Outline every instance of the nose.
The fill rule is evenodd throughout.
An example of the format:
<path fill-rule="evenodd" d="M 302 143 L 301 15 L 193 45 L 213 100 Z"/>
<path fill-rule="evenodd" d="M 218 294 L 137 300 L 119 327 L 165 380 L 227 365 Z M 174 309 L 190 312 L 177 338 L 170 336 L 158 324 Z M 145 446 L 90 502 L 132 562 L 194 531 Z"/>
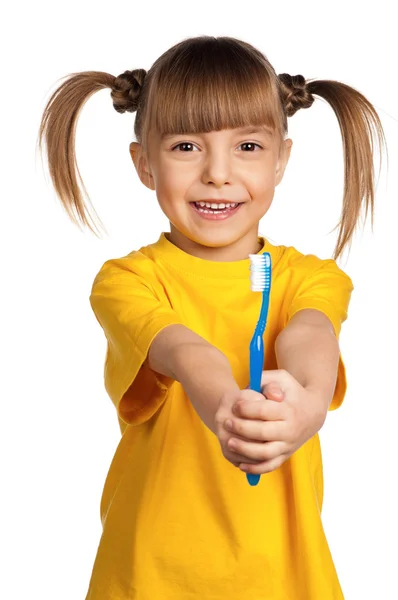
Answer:
<path fill-rule="evenodd" d="M 214 151 L 209 152 L 206 160 L 203 166 L 202 177 L 202 182 L 206 184 L 212 184 L 218 188 L 230 183 L 231 183 L 231 157 L 227 151 Z"/>

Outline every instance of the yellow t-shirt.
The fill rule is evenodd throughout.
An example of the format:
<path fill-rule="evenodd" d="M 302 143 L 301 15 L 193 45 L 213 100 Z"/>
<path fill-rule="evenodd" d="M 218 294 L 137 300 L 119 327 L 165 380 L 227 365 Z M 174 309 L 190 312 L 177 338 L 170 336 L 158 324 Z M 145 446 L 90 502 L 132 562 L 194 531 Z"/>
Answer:
<path fill-rule="evenodd" d="M 216 346 L 228 357 L 237 383 L 243 390 L 249 382 L 249 345 L 259 315 L 261 295 L 250 290 L 249 259 L 232 262 L 207 261 L 190 255 L 174 246 L 163 233 L 157 242 L 125 256 L 105 262 L 95 279 L 90 297 L 91 306 L 106 336 L 105 387 L 117 410 L 122 436 L 108 472 L 101 500 L 101 517 L 103 528 L 86 600 L 335 600 L 343 598 L 321 521 L 323 490 L 322 461 L 318 434 L 314 436 L 277 470 L 263 476 L 256 487 L 249 486 L 245 475 L 223 458 L 217 438 L 198 417 L 180 383 L 150 370 L 145 361 L 151 342 L 160 330 L 170 324 L 183 324 Z M 305 308 L 319 309 L 331 319 L 337 336 L 345 319 L 353 286 L 351 280 L 332 259 L 323 260 L 313 255 L 304 255 L 292 247 L 276 246 L 260 236 L 264 251 L 270 252 L 272 260 L 272 285 L 267 325 L 264 337 L 265 353 L 264 369 L 277 369 L 274 345 L 277 336 L 296 312 Z M 331 409 L 335 409 L 342 403 L 346 390 L 345 368 L 340 355 L 337 383 Z"/>

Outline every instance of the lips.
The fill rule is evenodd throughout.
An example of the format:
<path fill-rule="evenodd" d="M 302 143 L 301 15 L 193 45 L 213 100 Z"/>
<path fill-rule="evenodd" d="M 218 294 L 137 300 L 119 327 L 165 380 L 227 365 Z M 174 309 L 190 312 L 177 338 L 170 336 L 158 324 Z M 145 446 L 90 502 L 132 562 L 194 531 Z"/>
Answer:
<path fill-rule="evenodd" d="M 215 210 L 232 209 L 239 205 L 240 202 L 228 200 L 216 200 L 218 201 L 210 200 L 199 200 L 192 203 L 198 208 L 211 210 Z"/>
<path fill-rule="evenodd" d="M 207 220 L 223 220 L 232 216 L 240 209 L 242 203 L 226 201 L 203 201 L 189 203 L 197 215 Z"/>

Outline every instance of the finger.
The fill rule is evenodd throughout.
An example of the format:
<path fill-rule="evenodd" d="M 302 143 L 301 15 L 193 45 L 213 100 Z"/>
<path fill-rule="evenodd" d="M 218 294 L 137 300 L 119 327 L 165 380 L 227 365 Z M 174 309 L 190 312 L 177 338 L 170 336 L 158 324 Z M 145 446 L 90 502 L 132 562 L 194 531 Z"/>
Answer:
<path fill-rule="evenodd" d="M 252 459 L 245 455 L 243 455 L 228 447 L 228 443 L 225 443 L 222 449 L 223 454 L 226 459 L 231 462 L 236 466 L 243 462 L 251 464 L 256 464 L 261 461 Z"/>
<path fill-rule="evenodd" d="M 286 426 L 286 422 L 282 420 L 272 421 L 268 421 L 252 419 L 246 419 L 235 418 L 233 419 L 228 419 L 224 425 L 226 430 L 230 433 L 232 433 L 234 438 L 237 437 L 244 440 L 264 442 L 267 441 L 279 441 L 284 439 Z"/>
<path fill-rule="evenodd" d="M 224 452 L 224 457 L 235 466 L 239 467 L 239 465 L 243 463 L 253 465 L 255 465 L 262 461 L 258 460 L 254 460 L 244 455 L 242 455 L 238 453 L 233 452 L 232 450 L 228 450 L 227 452 Z"/>
<path fill-rule="evenodd" d="M 247 458 L 241 462 L 246 463 L 251 463 L 254 461 L 260 462 L 270 460 L 275 458 L 284 452 L 286 448 L 286 444 L 280 441 L 264 442 L 256 442 L 246 441 L 232 437 L 228 442 L 228 449 Z"/>
<path fill-rule="evenodd" d="M 286 455 L 282 454 L 277 457 L 273 459 L 256 464 L 243 463 L 239 465 L 239 468 L 246 473 L 262 475 L 273 471 L 280 467 L 289 457 Z"/>
<path fill-rule="evenodd" d="M 240 418 L 266 420 L 274 421 L 286 419 L 286 405 L 282 402 L 276 402 L 272 400 L 268 400 L 263 398 L 261 402 L 249 400 L 241 400 L 234 404 L 232 408 L 232 411 L 234 415 Z"/>
<path fill-rule="evenodd" d="M 248 388 L 248 387 L 241 391 L 240 396 L 241 399 L 256 400 L 262 400 L 264 396 L 268 399 L 276 401 L 282 401 L 284 398 L 284 392 L 279 384 L 272 382 L 273 383 L 268 383 L 262 386 L 261 392 L 257 392 Z"/>
<path fill-rule="evenodd" d="M 283 401 L 284 397 L 284 393 L 280 386 L 280 385 L 273 383 L 269 383 L 262 387 L 261 391 L 264 396 L 268 399 L 276 401 Z"/>
<path fill-rule="evenodd" d="M 248 388 L 244 388 L 246 389 L 240 391 L 239 398 L 237 401 L 244 400 L 261 401 L 264 399 L 264 395 L 260 392 L 255 391 Z"/>
<path fill-rule="evenodd" d="M 284 392 L 291 384 L 292 380 L 292 376 L 289 372 L 284 369 L 277 369 L 273 370 L 266 370 L 262 371 L 261 382 L 261 388 L 269 384 L 273 384 L 280 387 Z"/>

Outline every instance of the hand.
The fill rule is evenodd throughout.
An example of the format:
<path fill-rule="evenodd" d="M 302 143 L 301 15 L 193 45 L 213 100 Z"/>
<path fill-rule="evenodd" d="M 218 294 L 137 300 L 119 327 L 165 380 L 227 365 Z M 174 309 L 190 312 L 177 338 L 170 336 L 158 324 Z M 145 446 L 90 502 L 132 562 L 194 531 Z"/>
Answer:
<path fill-rule="evenodd" d="M 261 463 L 262 460 L 251 459 L 247 456 L 233 450 L 228 447 L 228 442 L 231 438 L 231 435 L 225 427 L 225 422 L 234 419 L 238 421 L 232 411 L 233 406 L 237 406 L 241 403 L 247 403 L 260 402 L 264 401 L 264 396 L 260 393 L 248 389 L 242 390 L 236 389 L 223 394 L 217 411 L 215 415 L 215 432 L 219 440 L 222 452 L 225 458 L 235 466 L 238 467 L 242 463 L 255 465 Z M 233 437 L 237 440 L 247 441 L 247 438 L 241 437 L 235 432 Z M 249 424 L 253 421 L 247 421 Z M 243 422 L 243 419 L 238 420 Z"/>
<path fill-rule="evenodd" d="M 245 472 L 256 474 L 264 474 L 277 468 L 321 428 L 326 417 L 327 409 L 324 402 L 315 391 L 304 388 L 289 372 L 282 370 L 263 371 L 261 383 L 263 396 L 262 401 L 252 398 L 241 398 L 235 402 L 231 410 L 233 417 L 224 422 L 225 431 L 230 434 L 226 444 L 228 451 L 244 457 L 239 466 Z"/>

